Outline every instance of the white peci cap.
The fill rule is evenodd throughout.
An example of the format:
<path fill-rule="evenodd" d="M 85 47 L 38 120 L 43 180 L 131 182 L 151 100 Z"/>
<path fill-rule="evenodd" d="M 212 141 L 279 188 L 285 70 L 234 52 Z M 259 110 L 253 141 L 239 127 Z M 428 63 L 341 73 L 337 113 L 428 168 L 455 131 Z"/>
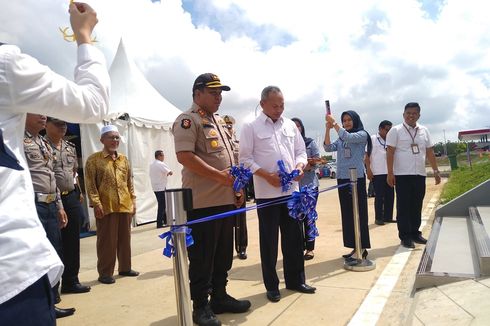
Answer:
<path fill-rule="evenodd" d="M 119 132 L 116 126 L 112 125 L 106 125 L 102 127 L 100 133 L 101 136 L 105 134 L 106 133 L 114 131 L 115 132 L 119 133 Z"/>

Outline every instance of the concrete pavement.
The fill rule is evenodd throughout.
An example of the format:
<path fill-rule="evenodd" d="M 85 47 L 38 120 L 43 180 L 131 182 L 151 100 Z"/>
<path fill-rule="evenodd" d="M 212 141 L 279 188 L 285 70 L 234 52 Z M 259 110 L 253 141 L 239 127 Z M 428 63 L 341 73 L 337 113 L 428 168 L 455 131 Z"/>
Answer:
<path fill-rule="evenodd" d="M 416 295 L 414 300 L 412 288 L 416 270 L 424 247 L 419 245 L 412 251 L 400 249 L 396 224 L 374 225 L 374 199 L 369 199 L 370 234 L 372 247 L 367 258 L 375 260 L 377 266 L 375 270 L 367 272 L 353 272 L 344 270 L 341 255 L 351 250 L 343 247 L 337 190 L 321 193 L 317 208 L 319 216 L 317 223 L 320 234 L 316 241 L 315 258 L 306 262 L 306 274 L 308 283 L 317 287 L 316 294 L 301 294 L 286 289 L 281 281 L 280 288 L 282 299 L 277 303 L 271 303 L 266 298 L 261 274 L 258 244 L 258 228 L 256 211 L 247 212 L 249 243 L 247 261 L 235 258 L 229 278 L 228 292 L 235 297 L 250 299 L 253 308 L 247 313 L 217 315 L 224 325 L 344 325 L 348 324 L 371 325 L 429 325 L 431 320 L 425 317 L 431 313 L 429 308 L 421 310 L 420 303 L 428 301 Z M 76 315 L 58 320 L 59 325 L 177 325 L 175 295 L 173 277 L 172 260 L 161 255 L 165 243 L 157 237 L 162 231 L 152 224 L 136 227 L 132 233 L 133 268 L 141 273 L 138 277 L 132 278 L 116 276 L 116 283 L 111 285 L 97 283 L 95 237 L 81 239 L 81 264 L 80 281 L 93 287 L 91 293 L 63 295 L 59 307 L 76 307 Z M 443 186 L 433 186 L 433 179 L 429 178 L 423 212 L 432 217 L 432 208 Z M 336 184 L 335 180 L 321 179 L 321 189 Z M 282 258 L 280 253 L 277 267 L 282 282 Z M 431 221 L 425 229 L 424 235 L 429 236 Z"/>

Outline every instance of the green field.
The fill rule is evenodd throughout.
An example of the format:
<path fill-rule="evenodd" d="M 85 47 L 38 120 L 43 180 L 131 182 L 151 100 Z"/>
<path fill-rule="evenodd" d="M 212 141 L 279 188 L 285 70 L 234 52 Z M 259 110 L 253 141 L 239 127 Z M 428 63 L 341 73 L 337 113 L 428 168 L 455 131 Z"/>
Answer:
<path fill-rule="evenodd" d="M 460 154 L 457 158 L 459 168 L 451 172 L 448 182 L 444 186 L 441 196 L 441 203 L 446 203 L 481 183 L 489 179 L 490 179 L 490 161 L 488 154 L 481 157 L 478 154 L 472 155 L 472 167 L 469 166 L 466 158 L 466 154 Z M 449 165 L 449 163 L 446 156 L 446 158 L 438 158 L 438 164 L 443 165 Z"/>

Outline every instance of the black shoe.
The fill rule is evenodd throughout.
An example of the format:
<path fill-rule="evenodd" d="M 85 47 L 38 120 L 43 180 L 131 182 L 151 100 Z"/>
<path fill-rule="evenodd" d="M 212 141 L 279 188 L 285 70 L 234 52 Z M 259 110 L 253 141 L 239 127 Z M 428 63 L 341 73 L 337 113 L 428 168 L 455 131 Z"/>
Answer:
<path fill-rule="evenodd" d="M 418 244 L 426 244 L 427 242 L 427 238 L 426 240 L 423 236 L 419 235 L 417 236 L 412 239 L 413 241 L 414 242 Z"/>
<path fill-rule="evenodd" d="M 386 224 L 387 223 L 397 223 L 397 221 L 393 219 L 389 219 L 391 220 L 384 220 L 382 221 Z"/>
<path fill-rule="evenodd" d="M 90 286 L 86 286 L 79 283 L 75 283 L 75 284 L 68 286 L 62 286 L 61 289 L 61 293 L 85 293 L 90 291 L 91 290 Z"/>
<path fill-rule="evenodd" d="M 279 290 L 274 290 L 272 291 L 267 291 L 266 295 L 269 301 L 274 302 L 279 302 L 281 298 L 281 296 Z"/>
<path fill-rule="evenodd" d="M 98 279 L 99 282 L 105 284 L 111 284 L 115 283 L 115 281 L 114 277 L 110 276 L 100 276 Z"/>
<path fill-rule="evenodd" d="M 240 251 L 238 254 L 238 258 L 242 260 L 243 260 L 247 259 L 247 255 L 245 251 L 243 250 L 244 251 Z"/>
<path fill-rule="evenodd" d="M 55 306 L 54 308 L 55 312 L 56 319 L 61 318 L 63 318 L 74 314 L 75 310 L 75 308 L 67 308 L 65 309 L 59 308 Z"/>
<path fill-rule="evenodd" d="M 215 314 L 219 314 L 227 312 L 236 313 L 242 313 L 247 311 L 251 306 L 251 302 L 248 300 L 238 300 L 227 294 L 222 298 L 217 298 L 211 295 L 210 306 L 212 310 Z"/>
<path fill-rule="evenodd" d="M 221 322 L 217 319 L 215 315 L 211 309 L 209 305 L 206 305 L 200 308 L 195 308 L 192 315 L 193 321 L 196 324 L 200 326 L 221 326 Z"/>
<path fill-rule="evenodd" d="M 292 290 L 303 293 L 311 294 L 315 293 L 316 289 L 316 288 L 303 283 L 295 287 L 286 287 L 287 289 Z"/>
<path fill-rule="evenodd" d="M 355 249 L 353 249 L 350 253 L 342 255 L 342 257 L 346 259 L 351 258 L 354 254 L 355 253 Z"/>
<path fill-rule="evenodd" d="M 414 242 L 410 239 L 404 239 L 406 240 L 401 240 L 401 245 L 405 247 L 405 248 L 414 249 L 415 247 Z"/>
<path fill-rule="evenodd" d="M 304 258 L 305 262 L 306 260 L 310 260 L 314 258 L 314 252 L 311 250 L 307 250 L 305 254 L 304 253 Z"/>
<path fill-rule="evenodd" d="M 139 275 L 139 272 L 132 270 L 128 270 L 130 271 L 120 272 L 119 273 L 120 276 L 124 276 L 135 277 Z"/>
<path fill-rule="evenodd" d="M 377 219 L 375 221 L 376 226 L 377 225 L 385 225 L 385 222 L 383 220 Z"/>
<path fill-rule="evenodd" d="M 162 225 L 157 225 L 156 227 L 157 229 L 165 227 Z"/>

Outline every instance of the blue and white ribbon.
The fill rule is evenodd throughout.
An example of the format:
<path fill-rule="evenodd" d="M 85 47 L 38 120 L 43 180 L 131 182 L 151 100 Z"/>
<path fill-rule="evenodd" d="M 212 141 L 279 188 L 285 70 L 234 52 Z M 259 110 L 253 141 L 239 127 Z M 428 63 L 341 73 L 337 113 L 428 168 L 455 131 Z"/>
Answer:
<path fill-rule="evenodd" d="M 287 172 L 285 166 L 284 162 L 280 159 L 277 163 L 279 168 L 278 173 L 280 180 L 282 188 L 282 192 L 287 192 L 291 187 L 293 179 L 299 176 L 299 170 L 297 169 L 294 170 L 290 173 Z"/>
<path fill-rule="evenodd" d="M 245 168 L 243 164 L 240 164 L 240 166 L 232 166 L 230 172 L 231 175 L 235 178 L 233 186 L 234 192 L 238 192 L 245 188 L 253 174 L 252 173 L 250 169 L 246 168 Z"/>
<path fill-rule="evenodd" d="M 175 248 L 172 239 L 172 234 L 176 232 L 182 233 L 185 232 L 186 234 L 186 247 L 188 247 L 194 244 L 194 241 L 191 234 L 191 228 L 189 228 L 185 226 L 177 226 L 179 227 L 172 226 L 170 230 L 159 235 L 160 238 L 165 240 L 166 241 L 166 245 L 164 249 L 163 250 L 163 255 L 169 258 L 173 256 L 175 256 Z"/>
<path fill-rule="evenodd" d="M 309 227 L 306 236 L 307 241 L 313 241 L 319 234 L 315 221 L 317 220 L 318 216 L 316 210 L 316 206 L 318 190 L 314 187 L 310 185 L 301 187 L 300 191 L 294 191 L 291 197 L 288 202 L 289 215 L 298 221 L 302 221 L 306 219 L 306 223 Z"/>

